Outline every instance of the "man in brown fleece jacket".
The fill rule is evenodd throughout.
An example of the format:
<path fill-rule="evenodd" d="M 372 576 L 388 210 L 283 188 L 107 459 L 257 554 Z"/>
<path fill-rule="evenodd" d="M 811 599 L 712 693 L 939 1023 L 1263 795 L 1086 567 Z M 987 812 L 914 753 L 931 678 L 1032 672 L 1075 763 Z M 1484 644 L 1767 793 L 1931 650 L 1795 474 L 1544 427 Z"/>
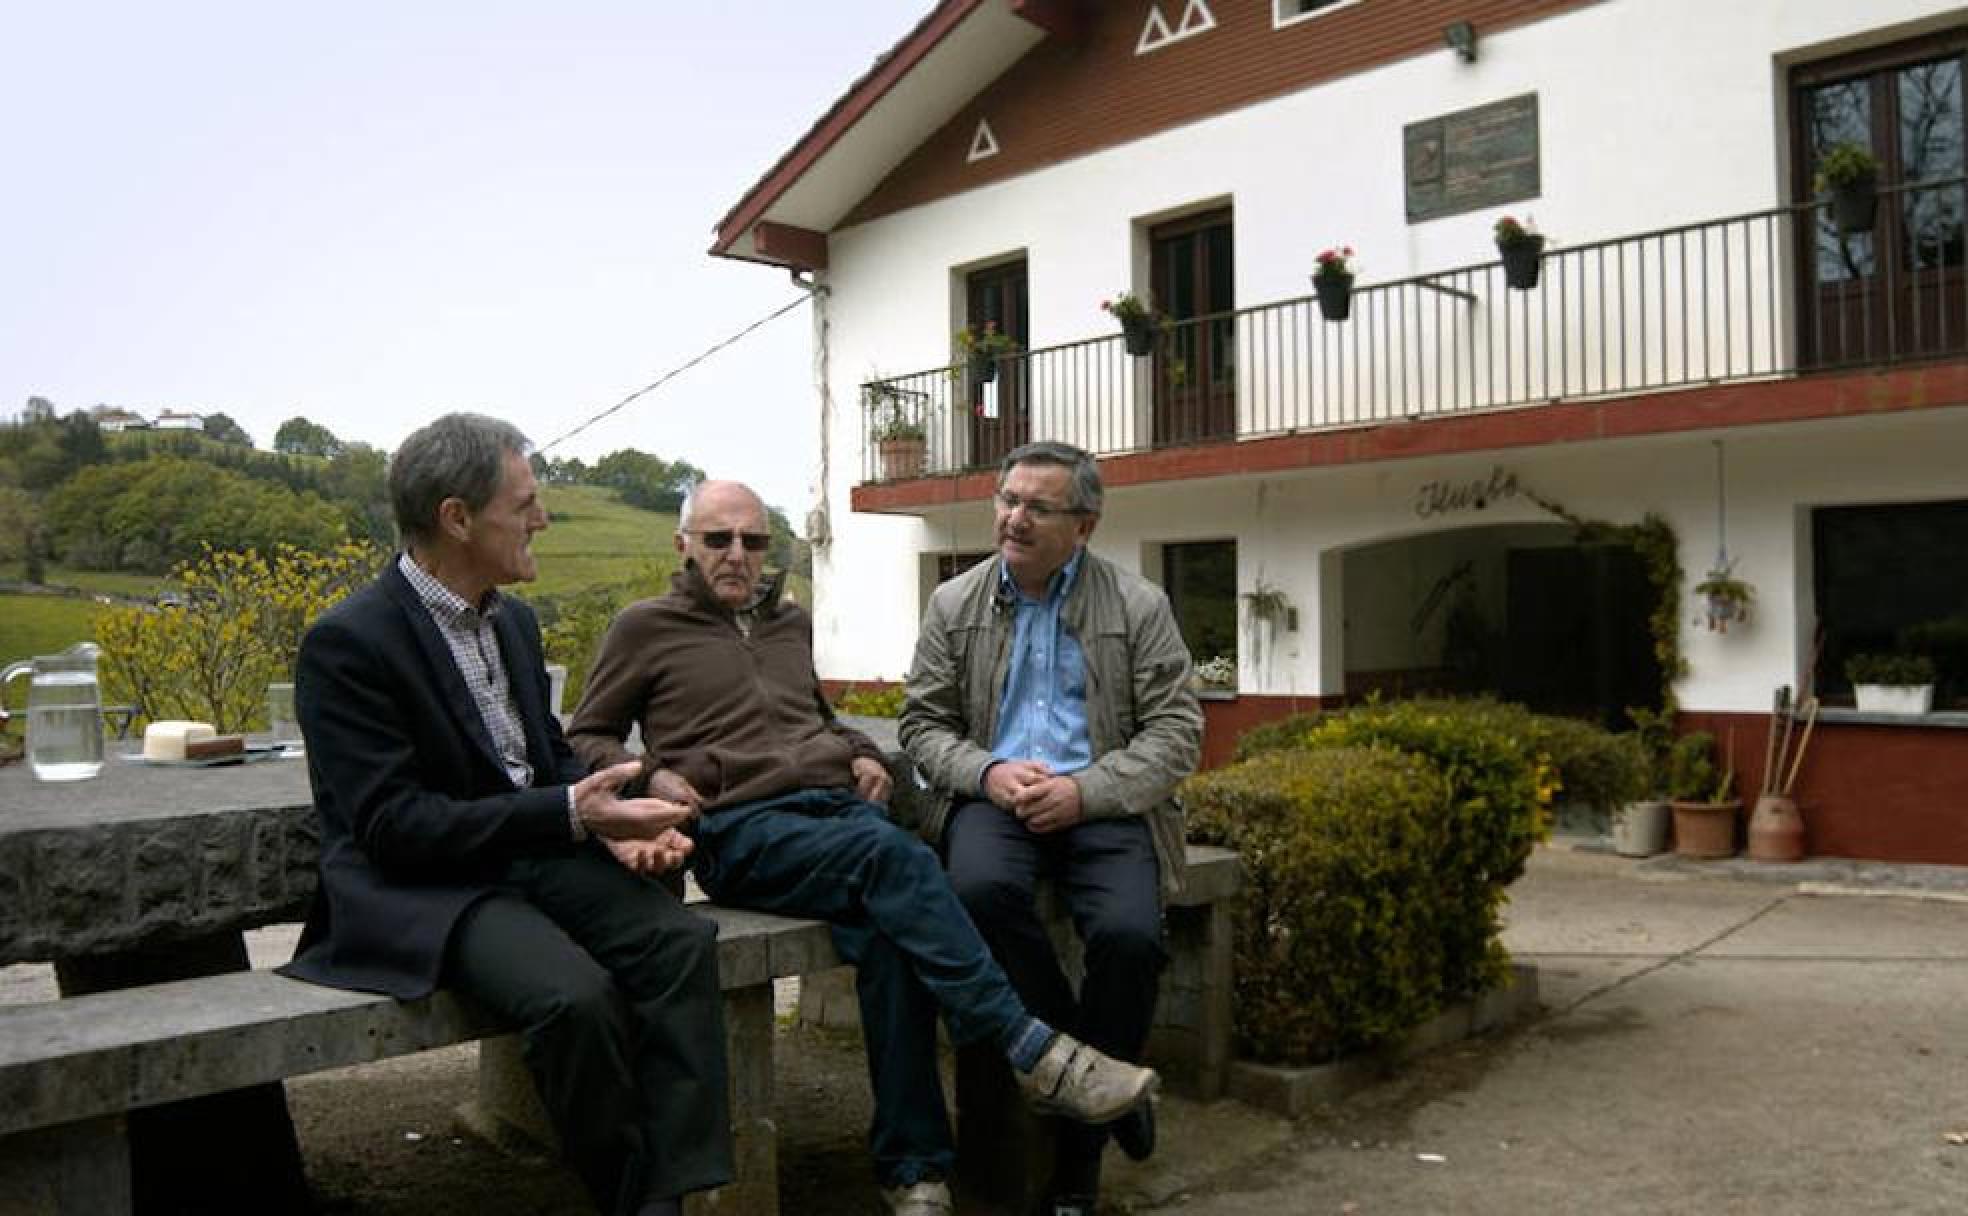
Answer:
<path fill-rule="evenodd" d="M 948 1216 L 954 1147 L 937 1068 L 935 1022 L 940 1011 L 955 1042 L 993 1041 L 1003 1050 L 1035 1106 L 1092 1123 L 1110 1122 L 1149 1098 L 1159 1081 L 1152 1070 L 1110 1059 L 1031 1017 L 954 895 L 932 850 L 883 815 L 891 781 L 881 753 L 870 740 L 833 719 L 812 664 L 810 618 L 779 593 L 784 576 L 760 583 L 770 533 L 763 500 L 740 482 L 700 484 L 683 506 L 674 543 L 685 559 L 668 595 L 631 604 L 610 624 L 569 731 L 570 742 L 591 766 L 631 757 L 624 743 L 632 723 L 640 726 L 649 791 L 696 807 L 694 866 L 699 883 L 719 903 L 830 921 L 840 956 L 854 964 L 876 1109 L 869 1139 L 887 1210 L 907 1216 Z"/>

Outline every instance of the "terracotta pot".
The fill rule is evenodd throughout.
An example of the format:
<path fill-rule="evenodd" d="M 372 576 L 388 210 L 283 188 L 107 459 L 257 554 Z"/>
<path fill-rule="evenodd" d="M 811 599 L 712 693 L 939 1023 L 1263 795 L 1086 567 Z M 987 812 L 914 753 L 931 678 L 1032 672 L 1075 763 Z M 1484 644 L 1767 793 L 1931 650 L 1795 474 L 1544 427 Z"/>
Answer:
<path fill-rule="evenodd" d="M 1740 799 L 1718 804 L 1676 801 L 1672 803 L 1676 856 L 1710 859 L 1731 857 L 1736 853 L 1735 834 L 1736 815 L 1741 806 Z"/>
<path fill-rule="evenodd" d="M 922 476 L 926 454 L 926 441 L 920 438 L 881 439 L 879 448 L 883 480 L 899 480 Z"/>
<path fill-rule="evenodd" d="M 1789 798 L 1773 794 L 1765 794 L 1758 799 L 1749 821 L 1747 853 L 1752 859 L 1771 862 L 1793 862 L 1804 857 L 1804 827 L 1796 804 Z"/>

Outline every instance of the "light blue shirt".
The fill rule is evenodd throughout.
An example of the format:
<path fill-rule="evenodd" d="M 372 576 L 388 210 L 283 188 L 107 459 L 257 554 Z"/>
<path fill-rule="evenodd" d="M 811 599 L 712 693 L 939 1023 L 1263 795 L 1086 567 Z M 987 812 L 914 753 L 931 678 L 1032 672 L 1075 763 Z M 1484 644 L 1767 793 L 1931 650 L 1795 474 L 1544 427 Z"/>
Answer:
<path fill-rule="evenodd" d="M 999 707 L 992 753 L 998 760 L 1034 760 L 1047 764 L 1055 774 L 1068 774 L 1090 766 L 1092 759 L 1086 709 L 1086 671 L 1082 646 L 1062 624 L 1061 609 L 1080 568 L 1081 549 L 1050 580 L 1043 600 L 1026 597 L 1000 562 L 1000 588 L 1014 606 L 1014 631 L 1006 679 Z"/>

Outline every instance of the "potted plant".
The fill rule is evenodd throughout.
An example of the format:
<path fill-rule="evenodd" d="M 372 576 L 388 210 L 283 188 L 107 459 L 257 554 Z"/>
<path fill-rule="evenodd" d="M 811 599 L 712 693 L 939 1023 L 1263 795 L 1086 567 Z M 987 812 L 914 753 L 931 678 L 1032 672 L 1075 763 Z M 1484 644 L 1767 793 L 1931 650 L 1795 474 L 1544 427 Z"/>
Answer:
<path fill-rule="evenodd" d="M 899 480 L 921 476 L 926 462 L 926 429 L 922 421 L 907 411 L 901 394 L 890 384 L 873 383 L 864 386 L 864 395 L 875 421 L 872 434 L 879 454 L 882 480 Z"/>
<path fill-rule="evenodd" d="M 1754 589 L 1750 584 L 1733 576 L 1733 564 L 1709 570 L 1703 581 L 1696 585 L 1694 592 L 1703 607 L 1702 614 L 1695 618 L 1696 623 L 1703 623 L 1712 631 L 1726 633 L 1731 623 L 1746 623 L 1749 618 L 1749 608 L 1754 596 Z"/>
<path fill-rule="evenodd" d="M 1351 261 L 1355 252 L 1349 245 L 1325 250 L 1316 256 L 1316 267 L 1312 280 L 1322 315 L 1327 322 L 1346 321 L 1350 315 L 1350 300 L 1355 274 Z"/>
<path fill-rule="evenodd" d="M 1198 662 L 1194 669 L 1195 679 L 1199 690 L 1217 692 L 1235 692 L 1237 680 L 1236 661 L 1234 656 L 1220 654 Z"/>
<path fill-rule="evenodd" d="M 1877 207 L 1878 162 L 1866 145 L 1851 141 L 1842 141 L 1827 148 L 1819 159 L 1814 181 L 1814 192 L 1829 196 L 1833 219 L 1840 233 L 1868 232 L 1874 227 Z"/>
<path fill-rule="evenodd" d="M 1619 737 L 1620 791 L 1623 797 L 1612 818 L 1614 851 L 1623 857 L 1647 857 L 1665 851 L 1671 819 L 1671 806 L 1666 793 L 1667 753 L 1672 741 L 1670 718 L 1666 713 L 1634 708 L 1627 710 L 1637 729 Z"/>
<path fill-rule="evenodd" d="M 1547 238 L 1536 231 L 1530 218 L 1522 222 L 1507 214 L 1496 221 L 1493 228 L 1496 245 L 1501 255 L 1507 288 L 1529 290 L 1537 287 L 1540 276 L 1542 255 Z"/>
<path fill-rule="evenodd" d="M 1735 774 L 1732 758 L 1726 758 L 1719 772 L 1714 757 L 1715 737 L 1707 731 L 1694 731 L 1677 739 L 1668 752 L 1668 791 L 1671 799 L 1676 855 L 1693 858 L 1721 858 L 1735 855 L 1735 820 L 1741 804 L 1735 792 Z"/>
<path fill-rule="evenodd" d="M 1167 323 L 1161 313 L 1132 292 L 1124 292 L 1110 300 L 1103 300 L 1100 306 L 1121 324 L 1126 352 L 1132 356 L 1145 356 L 1152 353 L 1156 336 Z"/>
<path fill-rule="evenodd" d="M 956 343 L 960 356 L 967 366 L 974 383 L 988 383 L 996 379 L 998 360 L 1019 350 L 1018 343 L 999 330 L 996 320 L 986 320 L 982 326 L 968 325 L 956 332 Z"/>
<path fill-rule="evenodd" d="M 1931 708 L 1935 667 L 1927 655 L 1896 653 L 1862 653 L 1853 655 L 1845 664 L 1845 674 L 1853 685 L 1858 709 L 1867 712 L 1906 714 L 1924 714 Z"/>

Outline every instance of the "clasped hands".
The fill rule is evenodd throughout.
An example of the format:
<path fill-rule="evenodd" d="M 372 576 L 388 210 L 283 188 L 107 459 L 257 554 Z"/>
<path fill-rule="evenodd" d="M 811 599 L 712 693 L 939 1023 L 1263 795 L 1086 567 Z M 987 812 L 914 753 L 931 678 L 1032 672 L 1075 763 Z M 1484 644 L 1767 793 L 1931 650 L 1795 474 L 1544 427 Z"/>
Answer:
<path fill-rule="evenodd" d="M 1084 816 L 1079 785 L 1072 776 L 1054 774 L 1048 765 L 1034 760 L 1010 760 L 993 763 L 985 772 L 984 791 L 991 802 L 1015 816 L 1031 831 L 1042 834 L 1064 830 L 1081 822 Z"/>

